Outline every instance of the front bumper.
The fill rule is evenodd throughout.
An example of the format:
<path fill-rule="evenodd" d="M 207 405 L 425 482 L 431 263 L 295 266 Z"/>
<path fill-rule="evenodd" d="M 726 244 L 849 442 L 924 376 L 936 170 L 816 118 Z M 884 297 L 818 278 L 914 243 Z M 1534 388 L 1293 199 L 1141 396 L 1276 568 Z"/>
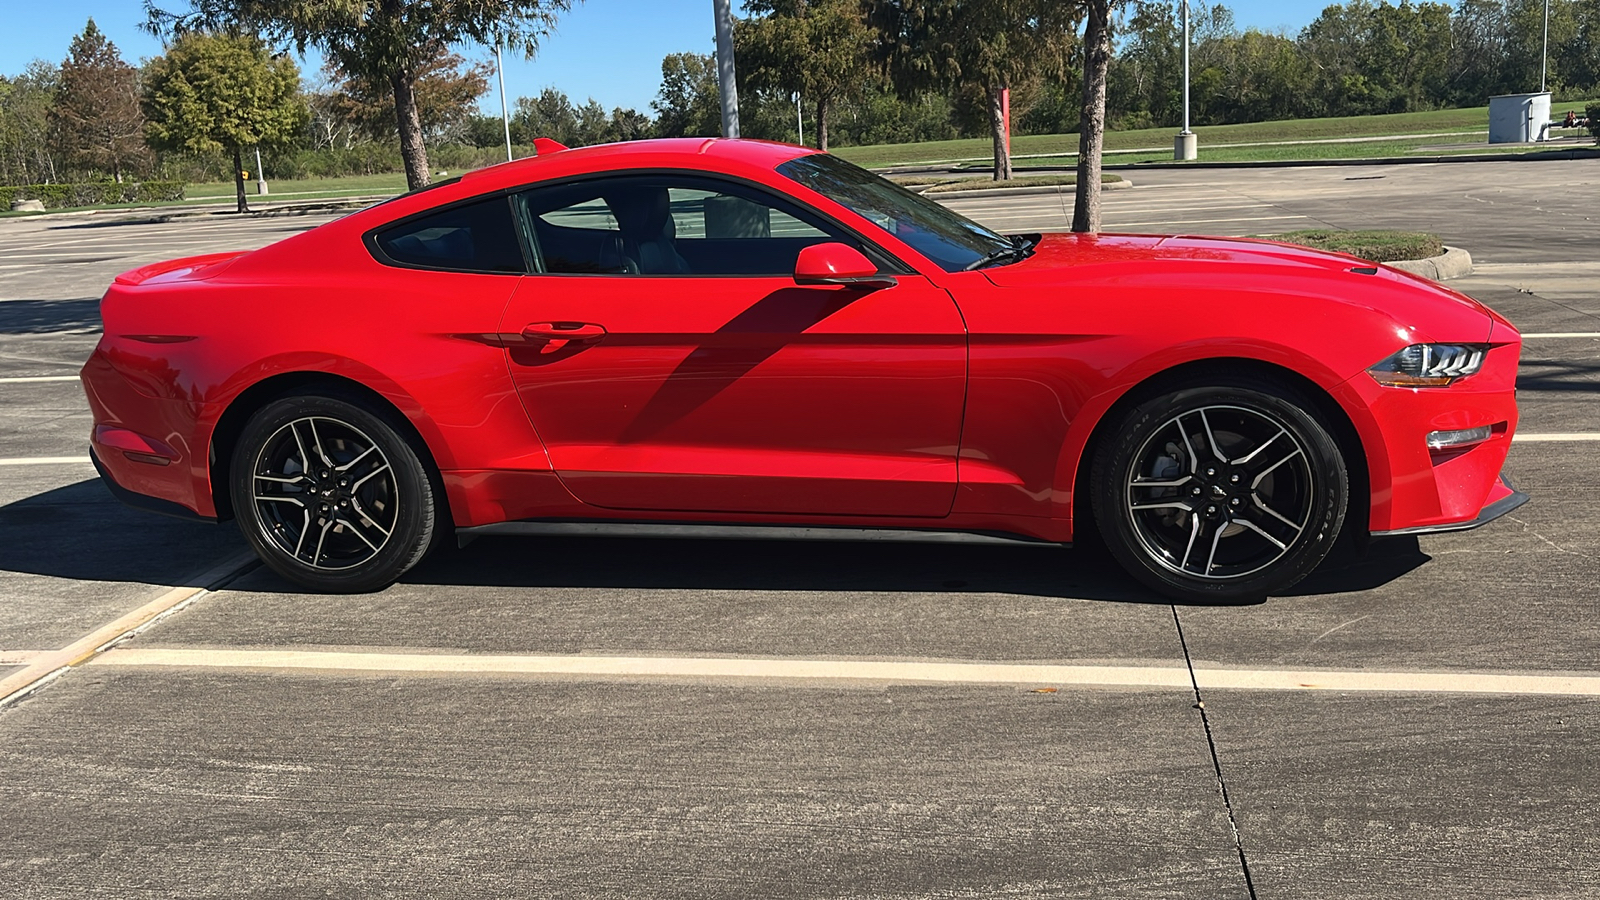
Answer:
<path fill-rule="evenodd" d="M 1532 498 L 1516 490 L 1502 472 L 1486 503 L 1475 518 L 1467 521 L 1410 527 L 1386 531 L 1372 531 L 1372 537 L 1383 537 L 1437 533 L 1470 530 L 1486 524 L 1520 507 Z"/>

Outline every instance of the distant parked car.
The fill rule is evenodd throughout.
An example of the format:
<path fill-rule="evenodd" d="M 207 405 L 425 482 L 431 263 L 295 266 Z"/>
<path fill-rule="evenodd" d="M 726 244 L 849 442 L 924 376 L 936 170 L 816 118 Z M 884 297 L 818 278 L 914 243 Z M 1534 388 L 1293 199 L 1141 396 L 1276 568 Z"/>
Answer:
<path fill-rule="evenodd" d="M 128 502 L 207 520 L 235 519 L 265 563 L 315 591 L 368 591 L 393 583 L 447 535 L 584 533 L 999 540 L 1068 544 L 1082 529 L 1095 529 L 1129 573 L 1167 596 L 1190 601 L 1254 599 L 1296 583 L 1324 560 L 1342 530 L 1390 534 L 1473 528 L 1523 502 L 1499 474 L 1514 432 L 1519 332 L 1487 307 L 1436 284 L 1350 257 L 1261 241 L 1143 235 L 999 234 L 835 157 L 799 147 L 751 141 L 687 139 L 559 149 L 417 191 L 255 251 L 179 259 L 120 275 L 103 298 L 104 336 L 82 372 L 94 416 L 93 455 L 108 485 Z"/>

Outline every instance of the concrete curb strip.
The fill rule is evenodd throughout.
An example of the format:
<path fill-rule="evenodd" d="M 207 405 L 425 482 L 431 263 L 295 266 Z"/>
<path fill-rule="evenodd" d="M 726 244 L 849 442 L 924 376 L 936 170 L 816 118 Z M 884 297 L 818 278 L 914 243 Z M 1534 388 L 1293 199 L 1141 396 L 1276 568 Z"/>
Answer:
<path fill-rule="evenodd" d="M 1469 275 L 1474 271 L 1469 252 L 1461 248 L 1447 246 L 1443 254 L 1426 259 L 1394 261 L 1386 264 L 1391 267 L 1429 278 L 1436 281 L 1444 281 Z"/>
<path fill-rule="evenodd" d="M 1035 195 L 1046 194 L 1075 194 L 1076 189 L 1075 185 L 1047 185 L 1015 188 L 986 188 L 966 190 L 952 190 L 932 192 L 925 190 L 918 193 L 933 199 L 956 198 L 974 198 Z M 1134 188 L 1134 183 L 1125 179 L 1118 182 L 1102 183 L 1102 190 L 1121 190 Z"/>

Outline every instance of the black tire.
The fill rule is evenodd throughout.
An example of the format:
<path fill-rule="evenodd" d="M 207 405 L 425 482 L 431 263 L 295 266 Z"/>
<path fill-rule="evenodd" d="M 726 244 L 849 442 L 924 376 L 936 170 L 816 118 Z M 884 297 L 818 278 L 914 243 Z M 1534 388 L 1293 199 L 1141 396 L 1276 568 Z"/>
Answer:
<path fill-rule="evenodd" d="M 354 398 L 314 394 L 283 397 L 267 404 L 248 420 L 234 448 L 229 475 L 232 501 L 242 533 L 260 558 L 279 575 L 316 592 L 357 593 L 386 588 L 425 556 L 435 538 L 437 512 L 436 485 L 420 453 L 395 424 Z"/>
<path fill-rule="evenodd" d="M 1089 488 L 1097 524 L 1113 556 L 1132 576 L 1164 595 L 1187 603 L 1252 603 L 1301 581 L 1325 559 L 1340 534 L 1348 504 L 1349 482 L 1345 461 L 1314 405 L 1294 392 L 1259 380 L 1214 378 L 1208 385 L 1166 393 L 1136 405 L 1111 426 L 1094 455 Z"/>

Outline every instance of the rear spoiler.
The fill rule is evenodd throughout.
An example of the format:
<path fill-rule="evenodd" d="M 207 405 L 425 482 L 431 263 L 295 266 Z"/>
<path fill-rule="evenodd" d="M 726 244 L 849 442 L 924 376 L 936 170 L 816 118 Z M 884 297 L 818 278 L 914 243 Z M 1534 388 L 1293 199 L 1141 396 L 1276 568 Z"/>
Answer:
<path fill-rule="evenodd" d="M 238 258 L 252 251 L 245 250 L 210 254 L 175 259 L 151 264 L 122 273 L 115 277 L 115 283 L 123 285 L 137 285 L 165 275 L 165 280 L 173 280 L 203 269 Z"/>

